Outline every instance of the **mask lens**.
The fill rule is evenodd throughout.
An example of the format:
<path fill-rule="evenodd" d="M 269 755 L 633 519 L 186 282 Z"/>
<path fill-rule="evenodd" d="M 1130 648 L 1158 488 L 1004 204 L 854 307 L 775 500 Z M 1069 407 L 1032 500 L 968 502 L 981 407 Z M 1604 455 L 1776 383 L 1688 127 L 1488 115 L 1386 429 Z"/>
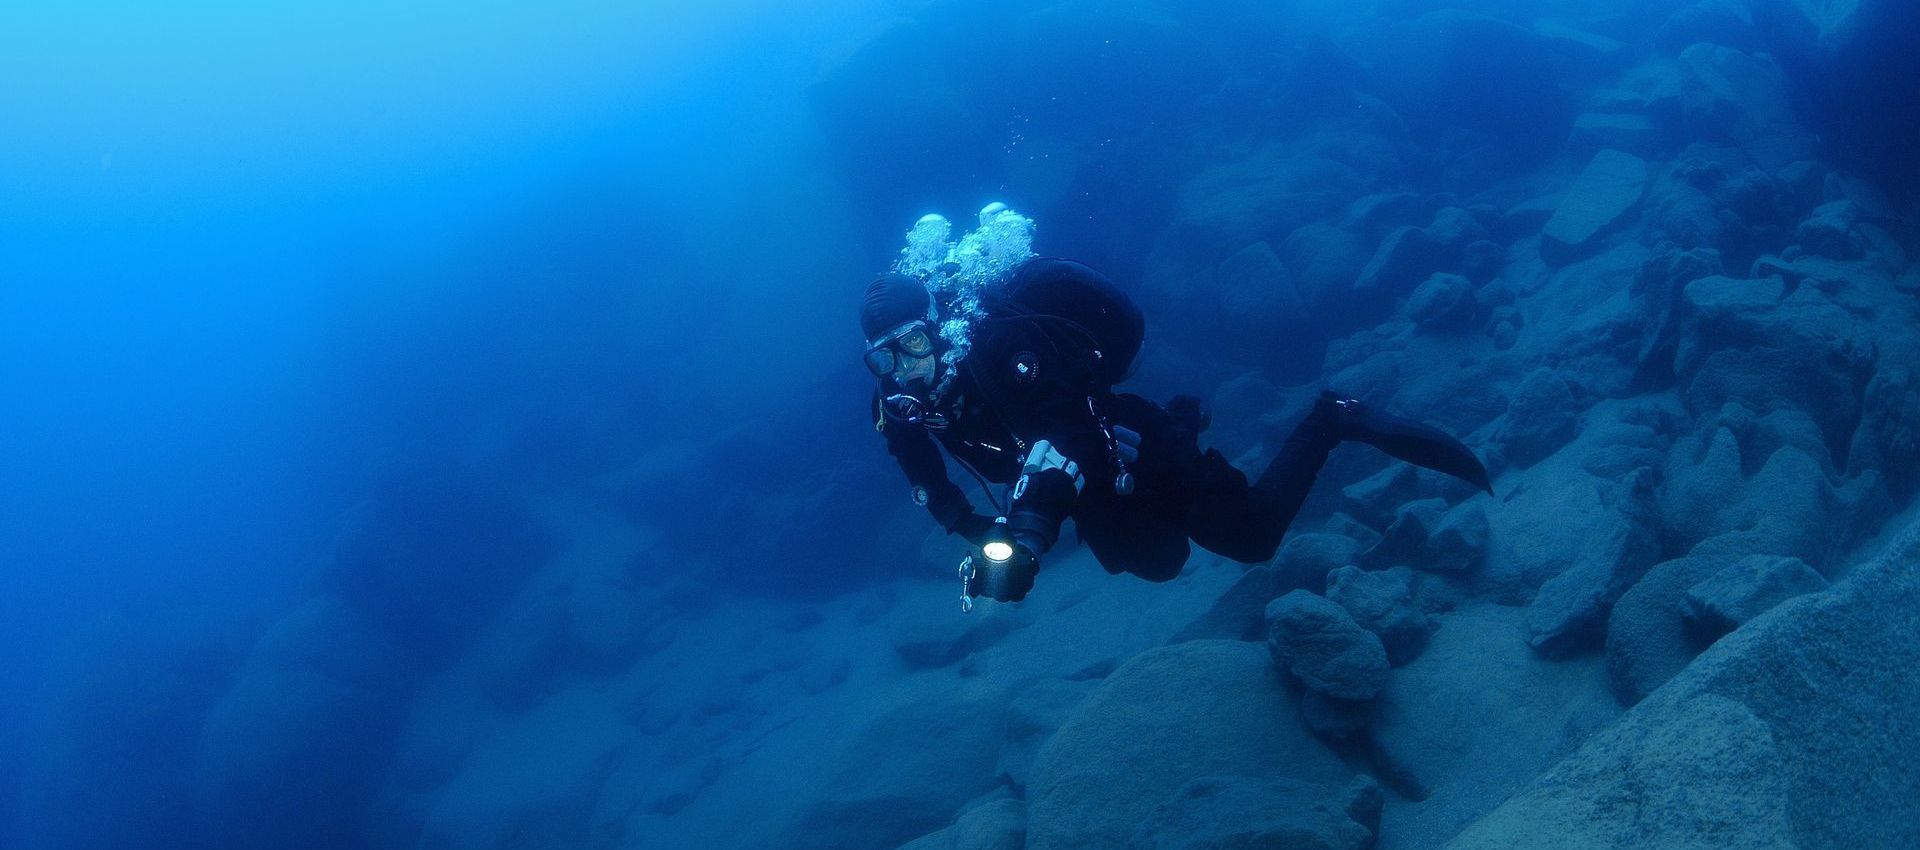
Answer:
<path fill-rule="evenodd" d="M 930 353 L 933 347 L 931 338 L 924 330 L 916 328 L 901 336 L 898 341 L 899 347 L 908 354 L 915 357 L 923 357 Z"/>
<path fill-rule="evenodd" d="M 868 352 L 865 357 L 866 367 L 877 377 L 885 377 L 894 371 L 896 360 L 894 353 L 890 348 L 882 347 Z"/>

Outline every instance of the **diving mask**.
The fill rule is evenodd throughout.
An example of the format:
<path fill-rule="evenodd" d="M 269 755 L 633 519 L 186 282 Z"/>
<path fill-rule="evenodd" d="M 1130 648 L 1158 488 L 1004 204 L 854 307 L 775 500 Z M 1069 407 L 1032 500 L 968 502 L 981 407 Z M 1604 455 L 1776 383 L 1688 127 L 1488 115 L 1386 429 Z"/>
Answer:
<path fill-rule="evenodd" d="M 877 377 L 885 377 L 892 374 L 900 364 L 901 357 L 923 358 L 932 354 L 935 347 L 934 339 L 925 322 L 915 321 L 904 324 L 872 343 L 865 357 L 866 367 Z"/>

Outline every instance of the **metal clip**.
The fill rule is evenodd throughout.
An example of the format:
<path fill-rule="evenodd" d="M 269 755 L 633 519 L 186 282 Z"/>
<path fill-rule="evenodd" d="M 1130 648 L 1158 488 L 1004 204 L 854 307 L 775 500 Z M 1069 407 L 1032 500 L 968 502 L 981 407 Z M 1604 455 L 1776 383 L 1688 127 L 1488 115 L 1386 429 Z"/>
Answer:
<path fill-rule="evenodd" d="M 963 614 L 970 613 L 974 606 L 972 598 L 968 592 L 975 574 L 974 559 L 970 554 L 959 565 L 958 572 L 962 587 L 960 607 Z"/>
<path fill-rule="evenodd" d="M 1124 497 L 1131 495 L 1134 489 L 1134 480 L 1123 454 L 1121 443 L 1116 437 L 1108 419 L 1098 413 L 1093 397 L 1089 396 L 1087 402 L 1089 413 L 1104 437 L 1108 461 L 1118 470 L 1113 482 L 1116 494 Z M 1128 445 L 1129 452 L 1137 455 L 1137 448 Z"/>

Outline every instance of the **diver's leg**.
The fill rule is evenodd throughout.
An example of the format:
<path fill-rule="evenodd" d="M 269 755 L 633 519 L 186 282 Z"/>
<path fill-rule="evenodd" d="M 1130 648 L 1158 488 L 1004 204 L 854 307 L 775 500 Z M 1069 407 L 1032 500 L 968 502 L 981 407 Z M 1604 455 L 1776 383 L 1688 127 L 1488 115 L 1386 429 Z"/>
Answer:
<path fill-rule="evenodd" d="M 1452 475 L 1491 493 L 1488 476 L 1481 462 L 1460 442 L 1432 427 L 1370 410 L 1358 402 L 1324 391 L 1307 417 L 1299 423 L 1260 477 L 1251 485 L 1215 451 L 1208 451 L 1188 525 L 1193 540 L 1209 550 L 1238 561 L 1251 563 L 1270 560 L 1306 498 L 1332 450 L 1343 441 L 1365 442 L 1399 459 Z"/>
<path fill-rule="evenodd" d="M 1081 540 L 1109 573 L 1130 573 L 1148 581 L 1165 582 L 1178 576 L 1190 554 L 1187 534 L 1173 521 L 1148 510 L 1121 510 L 1076 513 L 1075 524 Z"/>
<path fill-rule="evenodd" d="M 1214 449 L 1206 452 L 1195 499 L 1189 515 L 1189 532 L 1194 541 L 1210 551 L 1243 563 L 1257 563 L 1271 559 L 1339 438 L 1334 421 L 1335 411 L 1317 408 L 1294 429 L 1258 480 L 1251 484 Z"/>
<path fill-rule="evenodd" d="M 1366 443 L 1398 459 L 1460 479 L 1489 494 L 1493 493 L 1487 471 L 1471 450 L 1455 438 L 1433 427 L 1377 411 L 1357 400 L 1343 398 L 1330 391 L 1324 391 L 1315 405 L 1313 416 L 1321 415 L 1323 410 L 1331 409 L 1339 439 Z"/>

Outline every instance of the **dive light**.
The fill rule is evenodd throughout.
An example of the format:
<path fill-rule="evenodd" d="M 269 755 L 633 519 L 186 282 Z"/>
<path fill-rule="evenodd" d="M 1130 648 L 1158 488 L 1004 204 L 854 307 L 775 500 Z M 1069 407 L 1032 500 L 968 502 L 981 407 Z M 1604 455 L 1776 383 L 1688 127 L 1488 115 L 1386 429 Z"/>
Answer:
<path fill-rule="evenodd" d="M 995 519 L 994 523 L 984 536 L 981 546 L 982 555 L 989 561 L 996 564 L 1005 563 L 1013 558 L 1015 552 L 1013 538 L 1007 527 L 1007 519 L 1003 516 Z"/>

